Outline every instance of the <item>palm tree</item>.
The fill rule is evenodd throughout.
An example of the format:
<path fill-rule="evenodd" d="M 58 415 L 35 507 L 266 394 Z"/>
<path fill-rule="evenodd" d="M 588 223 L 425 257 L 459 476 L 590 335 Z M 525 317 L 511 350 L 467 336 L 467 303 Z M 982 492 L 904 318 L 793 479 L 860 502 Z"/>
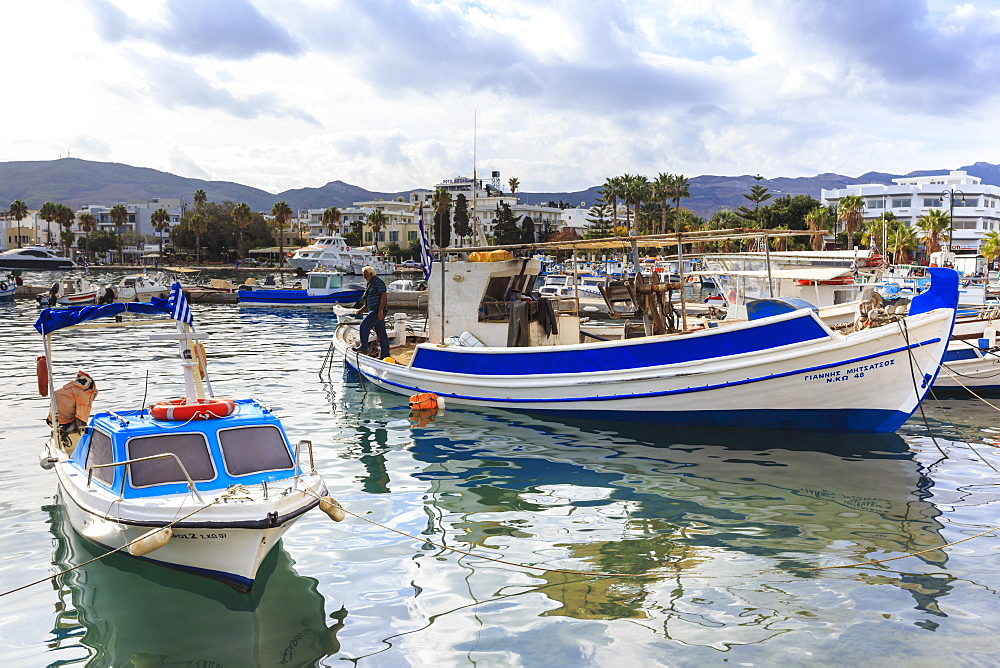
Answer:
<path fill-rule="evenodd" d="M 162 231 L 170 228 L 170 215 L 165 209 L 161 208 L 153 212 L 150 219 L 153 228 L 160 233 L 159 238 L 159 255 L 163 256 L 163 238 Z"/>
<path fill-rule="evenodd" d="M 690 198 L 689 185 L 689 181 L 681 174 L 671 175 L 668 191 L 669 196 L 674 202 L 675 232 L 679 234 L 681 231 L 680 204 L 681 198 Z"/>
<path fill-rule="evenodd" d="M 640 175 L 625 175 L 625 185 L 624 196 L 627 206 L 630 202 L 634 207 L 634 211 L 633 226 L 631 230 L 631 235 L 637 235 L 639 232 L 639 212 L 641 204 L 650 196 L 649 189 L 650 189 L 647 177 Z"/>
<path fill-rule="evenodd" d="M 200 264 L 200 243 L 201 235 L 207 231 L 208 221 L 206 217 L 199 213 L 194 213 L 189 220 L 189 228 L 195 236 L 196 244 L 196 262 Z M 242 247 L 242 240 L 243 228 L 237 225 L 240 234 L 239 238 L 241 249 Z M 235 214 L 234 219 L 235 222 Z"/>
<path fill-rule="evenodd" d="M 917 248 L 918 244 L 917 238 L 914 229 L 906 225 L 899 225 L 889 233 L 888 245 L 893 254 L 893 263 L 899 264 L 909 262 L 911 258 L 911 252 Z"/>
<path fill-rule="evenodd" d="M 827 207 L 818 207 L 806 213 L 805 221 L 810 231 L 828 231 L 832 222 L 832 215 Z M 819 234 L 812 235 L 811 243 L 813 251 L 823 251 L 825 244 L 823 236 Z"/>
<path fill-rule="evenodd" d="M 60 234 L 60 238 L 63 243 L 64 253 L 65 257 L 70 257 L 71 250 L 70 250 L 74 237 L 71 228 L 75 220 L 75 216 L 73 211 L 69 206 L 62 204 L 56 205 L 54 216 L 57 223 L 65 229 Z"/>
<path fill-rule="evenodd" d="M 244 258 L 244 231 L 251 223 L 253 219 L 252 212 L 248 204 L 242 203 L 237 205 L 233 208 L 231 213 L 234 224 L 238 230 L 238 237 L 237 258 L 241 260 Z M 287 210 L 287 206 L 283 201 L 278 203 L 284 205 Z M 278 209 L 277 203 L 274 209 Z M 200 236 L 196 234 L 196 239 Z"/>
<path fill-rule="evenodd" d="M 120 203 L 111 208 L 108 215 L 114 225 L 116 233 L 116 245 L 118 254 L 119 262 L 123 262 L 122 253 L 122 228 L 124 228 L 128 219 L 128 211 L 124 204 Z"/>
<path fill-rule="evenodd" d="M 510 188 L 511 194 L 515 194 L 519 185 L 519 179 L 513 177 L 508 180 L 508 184 Z"/>
<path fill-rule="evenodd" d="M 339 229 L 339 225 L 341 220 L 342 215 L 339 209 L 333 206 L 331 206 L 324 210 L 322 216 L 322 223 L 328 230 L 331 235 L 336 233 Z"/>
<path fill-rule="evenodd" d="M 601 199 L 611 208 L 611 225 L 612 229 L 617 227 L 617 200 L 624 197 L 624 180 L 622 176 L 609 177 L 605 182 L 601 190 Z"/>
<path fill-rule="evenodd" d="M 89 232 L 95 230 L 97 225 L 96 218 L 94 215 L 88 212 L 79 214 L 78 219 L 80 229 L 84 232 L 84 245 L 86 249 L 86 256 L 90 258 L 89 247 Z"/>
<path fill-rule="evenodd" d="M 289 220 L 292 215 L 293 211 L 286 202 L 283 200 L 276 203 L 273 207 L 271 213 L 274 217 L 275 226 L 279 233 L 279 269 L 285 259 L 283 247 L 284 237 L 284 231 L 288 229 Z"/>
<path fill-rule="evenodd" d="M 928 255 L 941 250 L 941 241 L 949 241 L 949 236 L 948 231 L 950 227 L 950 222 L 949 217 L 943 210 L 935 209 L 931 209 L 925 214 L 921 216 L 917 219 L 917 228 L 923 233 L 922 237 L 925 247 L 925 251 Z"/>
<path fill-rule="evenodd" d="M 996 261 L 1000 254 L 1000 233 L 996 230 L 990 230 L 985 233 L 980 246 L 980 252 L 988 262 Z M 987 274 L 989 269 L 989 263 L 987 266 Z"/>
<path fill-rule="evenodd" d="M 373 243 L 375 251 L 377 252 L 378 248 L 379 233 L 388 221 L 382 209 L 377 208 L 367 215 L 367 222 L 371 225 L 373 238 Z"/>
<path fill-rule="evenodd" d="M 655 198 L 660 204 L 661 216 L 659 234 L 666 234 L 667 224 L 668 202 L 670 198 L 670 186 L 672 175 L 667 173 L 659 173 L 655 179 L 651 182 L 651 197 Z"/>
<path fill-rule="evenodd" d="M 11 203 L 9 210 L 9 215 L 15 219 L 17 223 L 18 229 L 16 236 L 18 249 L 21 245 L 20 222 L 28 215 L 28 207 L 26 203 L 19 199 L 17 199 Z"/>
<path fill-rule="evenodd" d="M 202 189 L 197 189 L 194 194 L 193 198 L 196 209 L 201 209 L 203 205 L 207 202 L 207 196 L 206 192 Z"/>
<path fill-rule="evenodd" d="M 46 243 L 49 244 L 52 242 L 52 237 L 51 224 L 55 219 L 58 206 L 50 201 L 46 201 L 39 210 L 39 214 L 47 223 L 47 236 Z"/>
<path fill-rule="evenodd" d="M 447 246 L 450 239 L 450 219 L 449 219 L 452 203 L 452 198 L 450 193 L 442 188 L 437 188 L 432 196 L 432 206 L 434 210 L 433 237 L 433 243 L 439 247 L 443 247 Z M 447 235 L 445 228 L 449 228 Z"/>
<path fill-rule="evenodd" d="M 854 244 L 854 237 L 857 230 L 863 221 L 863 213 L 865 206 L 865 200 L 861 197 L 857 195 L 846 195 L 839 202 L 838 209 L 837 220 L 844 224 L 844 230 L 846 235 L 848 248 L 853 248 Z"/>

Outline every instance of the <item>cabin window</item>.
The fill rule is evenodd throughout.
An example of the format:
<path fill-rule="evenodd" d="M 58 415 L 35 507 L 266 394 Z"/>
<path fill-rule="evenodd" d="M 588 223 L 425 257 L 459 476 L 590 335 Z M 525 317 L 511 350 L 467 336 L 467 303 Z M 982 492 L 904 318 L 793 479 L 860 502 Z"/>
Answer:
<path fill-rule="evenodd" d="M 93 430 L 91 435 L 88 453 L 86 460 L 86 467 L 88 468 L 92 466 L 111 463 L 113 461 L 112 444 L 110 437 L 106 434 L 97 430 Z M 108 468 L 95 469 L 93 473 L 93 477 L 109 485 L 113 482 L 115 471 L 115 467 L 106 467 Z"/>
<path fill-rule="evenodd" d="M 315 275 L 309 277 L 309 289 L 325 289 L 327 282 L 327 276 L 323 275 Z"/>
<path fill-rule="evenodd" d="M 504 276 L 498 277 L 491 277 L 487 286 L 485 294 L 485 298 L 489 300 L 505 301 L 507 298 L 507 294 L 510 283 L 510 277 Z"/>
<path fill-rule="evenodd" d="M 129 460 L 167 453 L 172 453 L 180 459 L 193 481 L 204 481 L 213 479 L 216 474 L 204 435 L 199 433 L 188 433 L 184 434 L 170 434 L 133 438 L 127 444 Z M 131 464 L 129 468 L 132 487 L 136 488 L 162 484 L 182 482 L 186 480 L 174 457 L 163 457 L 155 459 Z"/>
<path fill-rule="evenodd" d="M 218 435 L 226 470 L 232 475 L 237 476 L 268 471 L 287 470 L 294 466 L 286 443 L 280 430 L 271 426 L 257 426 L 221 430 Z"/>

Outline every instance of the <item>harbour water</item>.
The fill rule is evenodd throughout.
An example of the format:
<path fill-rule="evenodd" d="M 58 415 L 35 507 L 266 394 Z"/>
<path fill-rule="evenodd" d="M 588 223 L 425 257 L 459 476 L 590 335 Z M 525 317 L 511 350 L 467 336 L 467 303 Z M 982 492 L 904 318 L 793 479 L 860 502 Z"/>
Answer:
<path fill-rule="evenodd" d="M 352 514 L 339 525 L 314 511 L 293 526 L 266 563 L 253 595 L 239 595 L 222 585 L 114 555 L 80 566 L 101 554 L 69 530 L 59 504 L 54 475 L 38 467 L 48 401 L 37 395 L 34 370 L 42 339 L 32 327 L 39 308 L 23 300 L 0 306 L 8 384 L 0 400 L 0 593 L 63 571 L 57 578 L 0 597 L 0 658 L 5 666 L 328 665 L 415 666 L 810 665 L 988 665 L 1000 659 L 996 627 L 1000 614 L 1000 553 L 994 528 L 1000 527 L 1000 433 L 997 409 L 971 397 L 931 401 L 896 434 L 879 436 L 670 428 L 566 421 L 453 406 L 425 425 L 411 422 L 405 398 L 370 389 L 335 360 L 325 377 L 319 372 L 335 323 L 330 313 L 194 305 L 196 327 L 212 335 L 206 345 L 216 395 L 255 395 L 275 408 L 293 441 L 309 438 L 332 495 Z M 54 357 L 57 373 L 68 377 L 80 367 L 95 377 L 100 393 L 94 407 L 139 406 L 182 394 L 170 343 L 149 342 L 143 329 L 68 334 Z"/>

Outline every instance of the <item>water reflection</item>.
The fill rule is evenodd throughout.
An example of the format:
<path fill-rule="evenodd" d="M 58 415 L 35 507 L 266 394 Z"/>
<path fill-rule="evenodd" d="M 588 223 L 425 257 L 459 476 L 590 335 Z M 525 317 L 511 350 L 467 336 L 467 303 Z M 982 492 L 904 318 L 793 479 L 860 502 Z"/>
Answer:
<path fill-rule="evenodd" d="M 937 569 L 947 563 L 939 511 L 931 501 L 932 483 L 901 438 L 891 434 L 838 434 L 662 428 L 654 425 L 600 424 L 536 418 L 506 413 L 450 409 L 425 428 L 414 428 L 410 454 L 423 465 L 413 476 L 426 483 L 427 536 L 468 550 L 517 563 L 590 572 L 626 573 L 644 577 L 633 579 L 583 577 L 558 573 L 530 574 L 546 583 L 532 588 L 553 602 L 541 615 L 582 619 L 658 619 L 666 635 L 695 645 L 724 643 L 702 635 L 714 627 L 727 642 L 754 642 L 772 635 L 771 626 L 800 614 L 776 604 L 775 597 L 790 599 L 797 582 L 852 577 L 867 584 L 892 585 L 911 594 L 917 610 L 940 616 L 939 599 L 952 590 L 948 577 L 896 572 L 887 567 L 834 571 L 823 567 L 922 552 L 891 567 L 920 563 Z M 383 412 L 393 414 L 393 399 L 381 396 Z M 475 571 L 477 560 L 465 558 L 462 565 Z"/>
<path fill-rule="evenodd" d="M 317 592 L 317 580 L 295 574 L 291 558 L 279 544 L 261 565 L 261 586 L 248 595 L 239 594 L 224 585 L 115 554 L 57 577 L 60 604 L 49 648 L 84 645 L 92 655 L 84 660 L 90 665 L 261 665 L 310 665 L 341 650 L 337 635 L 348 613 L 343 608 L 326 616 L 323 597 Z M 57 504 L 46 507 L 56 542 L 53 563 L 62 570 L 80 564 L 103 554 L 98 548 L 80 538 L 72 529 L 57 496 Z"/>

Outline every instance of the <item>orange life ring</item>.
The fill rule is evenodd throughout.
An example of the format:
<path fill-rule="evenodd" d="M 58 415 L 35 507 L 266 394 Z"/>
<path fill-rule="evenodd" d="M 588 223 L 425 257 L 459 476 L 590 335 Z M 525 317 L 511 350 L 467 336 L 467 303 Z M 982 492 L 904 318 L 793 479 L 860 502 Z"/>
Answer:
<path fill-rule="evenodd" d="M 49 384 L 48 371 L 46 357 L 44 356 L 38 356 L 36 359 L 36 366 L 37 388 L 40 396 L 44 397 L 48 396 Z"/>
<path fill-rule="evenodd" d="M 437 396 L 432 393 L 420 393 L 409 397 L 409 406 L 411 410 L 418 411 L 431 410 L 436 409 L 438 405 Z"/>
<path fill-rule="evenodd" d="M 229 416 L 235 412 L 236 406 L 234 401 L 226 399 L 215 398 L 199 399 L 189 404 L 186 398 L 157 402 L 149 407 L 150 415 L 155 419 L 167 421 L 188 421 L 194 419 L 211 419 Z"/>

